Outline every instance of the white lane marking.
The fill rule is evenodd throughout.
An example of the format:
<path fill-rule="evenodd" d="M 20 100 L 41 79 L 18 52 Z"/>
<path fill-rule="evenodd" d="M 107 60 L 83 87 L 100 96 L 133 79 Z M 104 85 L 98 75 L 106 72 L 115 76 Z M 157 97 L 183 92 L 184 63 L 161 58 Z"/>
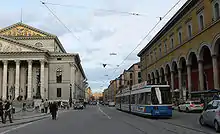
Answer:
<path fill-rule="evenodd" d="M 104 112 L 100 107 L 101 106 L 97 106 L 99 107 L 99 111 L 105 115 L 105 117 L 106 115 L 108 119 L 111 119 L 111 117 Z"/>
<path fill-rule="evenodd" d="M 29 122 L 31 123 L 24 124 L 17 127 L 15 127 L 13 128 L 0 133 L 1 134 L 5 134 L 15 130 L 18 129 L 22 128 L 35 122 Z"/>

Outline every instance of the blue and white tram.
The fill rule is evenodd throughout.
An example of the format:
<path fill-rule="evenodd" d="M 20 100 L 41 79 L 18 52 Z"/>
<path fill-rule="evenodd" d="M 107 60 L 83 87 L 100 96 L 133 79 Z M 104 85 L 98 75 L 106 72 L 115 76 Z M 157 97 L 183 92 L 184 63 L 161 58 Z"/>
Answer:
<path fill-rule="evenodd" d="M 127 93 L 123 93 L 119 94 L 116 97 L 118 101 L 117 102 L 120 106 L 121 104 L 121 108 L 119 107 L 118 109 L 125 111 L 131 112 L 137 114 L 144 115 L 148 115 L 154 117 L 172 117 L 172 109 L 171 98 L 170 86 L 168 85 L 147 85 L 144 83 L 133 86 L 131 91 Z"/>
<path fill-rule="evenodd" d="M 131 92 L 129 88 L 125 88 L 127 89 L 123 89 L 120 94 L 119 92 L 116 96 L 116 108 L 123 111 L 130 112 L 130 94 Z"/>

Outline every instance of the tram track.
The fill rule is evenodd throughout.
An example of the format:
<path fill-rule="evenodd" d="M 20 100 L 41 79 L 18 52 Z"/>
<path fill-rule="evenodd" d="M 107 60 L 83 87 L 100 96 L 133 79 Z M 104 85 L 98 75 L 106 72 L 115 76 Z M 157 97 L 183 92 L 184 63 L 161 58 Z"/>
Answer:
<path fill-rule="evenodd" d="M 175 124 L 170 122 L 159 120 L 157 121 L 164 123 L 178 127 L 179 127 L 193 131 L 202 133 L 207 134 L 215 134 L 211 132 L 205 132 L 205 131 L 194 128 L 186 126 L 186 125 Z"/>
<path fill-rule="evenodd" d="M 188 132 L 187 130 L 188 130 L 193 133 L 208 134 L 216 134 L 213 132 L 208 132 L 204 130 L 200 130 L 199 128 L 195 128 L 180 124 L 170 122 L 162 120 L 157 120 L 146 118 L 142 118 L 145 119 L 146 123 L 149 125 L 150 125 L 156 129 L 160 129 L 166 131 L 170 133 L 178 134 L 183 133 L 178 131 L 182 130 Z M 123 119 L 121 119 L 117 117 L 115 118 L 113 118 L 124 123 L 143 133 L 144 134 L 149 134 L 149 132 L 148 132 L 139 126 L 133 123 Z M 122 114 L 128 118 L 133 118 L 130 116 L 138 116 L 136 115 L 135 115 L 127 113 L 127 114 Z M 164 124 L 166 124 L 171 125 L 168 127 L 164 126 Z M 120 112 L 118 110 L 117 113 L 125 113 L 127 112 Z M 112 112 L 117 111 L 115 110 L 111 109 Z M 116 115 L 114 114 L 110 115 L 113 117 Z M 158 124 L 161 123 L 163 124 Z"/>

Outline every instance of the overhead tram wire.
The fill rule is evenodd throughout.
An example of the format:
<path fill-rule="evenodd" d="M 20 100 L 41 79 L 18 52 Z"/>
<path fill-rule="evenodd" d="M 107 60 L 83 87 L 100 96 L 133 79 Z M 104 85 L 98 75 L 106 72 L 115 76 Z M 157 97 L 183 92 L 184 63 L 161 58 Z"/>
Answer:
<path fill-rule="evenodd" d="M 72 5 L 57 4 L 57 3 L 44 2 L 45 6 L 46 4 L 49 5 L 57 6 L 68 7 L 72 7 L 82 9 L 88 9 L 95 10 L 99 11 L 112 13 L 125 14 L 133 16 L 138 16 L 147 17 L 147 15 L 139 13 L 131 12 L 120 11 L 114 10 L 105 9 L 97 8 L 92 8 L 84 6 Z"/>
<path fill-rule="evenodd" d="M 140 46 L 143 42 L 150 34 L 160 23 L 175 7 L 182 1 L 180 0 L 179 0 L 173 5 L 175 6 L 172 6 L 170 10 L 169 9 L 167 13 L 166 11 L 166 14 L 162 17 L 160 17 L 160 21 L 158 21 L 155 25 L 146 35 L 140 42 L 139 44 L 138 42 L 138 44 L 125 58 L 119 65 L 119 67 L 116 67 L 112 74 L 114 74 L 118 68 L 122 65 L 133 52 Z M 104 86 L 106 83 L 108 82 L 104 83 Z M 110 77 L 109 78 L 110 80 Z"/>
<path fill-rule="evenodd" d="M 67 31 L 71 33 L 74 37 L 75 38 L 79 41 L 81 40 L 67 27 L 61 20 L 62 19 L 58 19 L 60 18 L 47 6 L 45 2 L 41 1 L 40 1 L 49 11 L 63 26 Z"/>

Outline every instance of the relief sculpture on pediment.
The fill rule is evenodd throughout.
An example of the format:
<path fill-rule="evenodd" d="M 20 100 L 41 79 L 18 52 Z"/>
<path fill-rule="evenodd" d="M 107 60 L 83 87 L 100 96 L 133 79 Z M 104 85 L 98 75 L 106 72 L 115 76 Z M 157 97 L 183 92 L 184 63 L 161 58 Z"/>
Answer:
<path fill-rule="evenodd" d="M 1 43 L 0 47 L 0 51 L 3 52 L 19 52 L 23 50 L 20 48 L 21 47 L 10 45 L 4 45 L 3 47 Z"/>
<path fill-rule="evenodd" d="M 17 37 L 27 36 L 32 37 L 30 36 L 34 37 L 39 36 L 37 37 L 46 36 L 42 34 L 38 32 L 37 32 L 25 27 L 20 26 L 16 26 L 18 27 L 13 28 L 2 33 L 0 34 L 7 36 L 19 36 Z"/>

